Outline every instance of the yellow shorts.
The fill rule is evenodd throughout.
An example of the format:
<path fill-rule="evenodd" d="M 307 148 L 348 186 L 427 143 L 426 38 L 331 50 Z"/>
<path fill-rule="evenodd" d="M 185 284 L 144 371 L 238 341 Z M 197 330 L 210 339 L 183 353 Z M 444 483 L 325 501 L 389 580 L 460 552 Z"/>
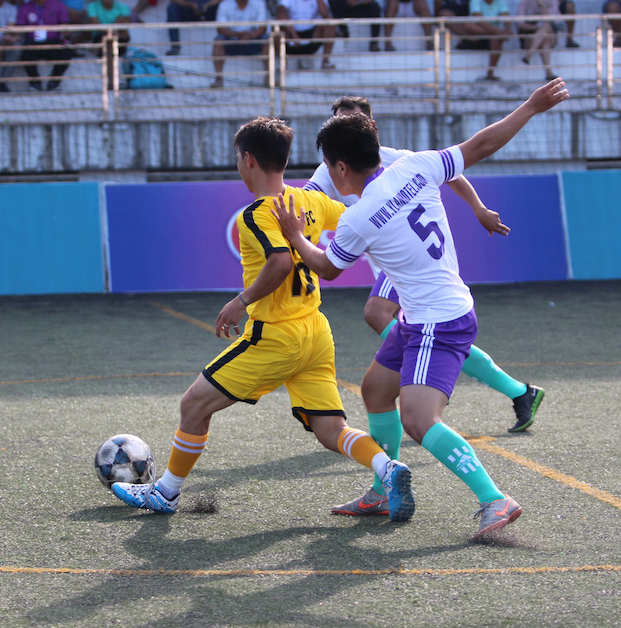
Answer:
<path fill-rule="evenodd" d="M 345 416 L 336 381 L 334 341 L 328 321 L 320 311 L 307 317 L 276 323 L 249 320 L 241 337 L 206 366 L 202 374 L 228 398 L 253 404 L 263 396 L 284 384 L 288 391 L 294 416 L 303 423 L 306 430 L 311 431 L 306 415 Z"/>

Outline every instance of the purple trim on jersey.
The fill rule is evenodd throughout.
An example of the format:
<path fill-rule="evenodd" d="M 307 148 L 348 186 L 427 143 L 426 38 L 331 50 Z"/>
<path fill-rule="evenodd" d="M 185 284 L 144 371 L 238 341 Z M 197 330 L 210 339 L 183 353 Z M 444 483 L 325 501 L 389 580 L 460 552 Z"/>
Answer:
<path fill-rule="evenodd" d="M 350 265 L 354 263 L 354 262 L 360 257 L 349 253 L 340 247 L 333 238 L 329 246 L 330 250 L 335 257 Z"/>
<path fill-rule="evenodd" d="M 399 305 L 399 297 L 390 280 L 386 276 L 382 270 L 377 278 L 375 283 L 369 295 L 369 298 L 375 296 L 390 300 Z"/>
<path fill-rule="evenodd" d="M 477 331 L 477 321 L 474 308 L 465 315 L 455 320 L 443 323 L 407 324 L 404 319 L 403 312 L 399 313 L 398 324 L 394 325 L 375 357 L 376 362 L 389 369 L 401 372 L 401 386 L 414 384 L 425 385 L 438 389 L 450 397 L 464 362 L 470 353 L 470 348 L 476 337 Z"/>
<path fill-rule="evenodd" d="M 383 173 L 385 169 L 382 165 L 380 168 L 366 179 L 363 186 L 363 189 L 369 184 Z"/>
<path fill-rule="evenodd" d="M 304 186 L 303 189 L 307 190 L 311 190 L 320 191 L 320 192 L 325 193 L 321 188 L 321 187 L 314 182 L 309 180 Z"/>
<path fill-rule="evenodd" d="M 445 181 L 450 181 L 454 177 L 455 171 L 455 167 L 454 160 L 449 150 L 443 150 L 439 152 L 443 163 L 445 171 Z"/>

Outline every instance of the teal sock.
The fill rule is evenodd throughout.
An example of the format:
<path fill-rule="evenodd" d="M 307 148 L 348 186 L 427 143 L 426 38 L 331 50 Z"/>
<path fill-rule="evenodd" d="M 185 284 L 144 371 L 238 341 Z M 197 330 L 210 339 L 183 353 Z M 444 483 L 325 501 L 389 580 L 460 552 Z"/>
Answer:
<path fill-rule="evenodd" d="M 398 459 L 403 435 L 403 429 L 399 409 L 382 413 L 368 413 L 368 417 L 369 433 L 372 437 L 388 455 L 392 459 Z M 371 489 L 380 495 L 384 494 L 384 489 L 379 476 L 375 473 L 374 483 Z"/>
<path fill-rule="evenodd" d="M 421 444 L 470 488 L 475 494 L 481 503 L 486 502 L 491 502 L 498 499 L 504 499 L 505 495 L 498 489 L 477 457 L 473 449 L 463 437 L 443 423 L 436 423 L 426 433 Z"/>
<path fill-rule="evenodd" d="M 385 328 L 381 333 L 380 336 L 384 341 L 392 328 L 397 322 L 397 320 L 393 319 Z"/>
<path fill-rule="evenodd" d="M 467 375 L 481 382 L 513 399 L 525 393 L 527 389 L 526 384 L 518 381 L 513 378 L 497 366 L 489 355 L 474 345 L 471 345 L 470 355 L 465 361 L 462 367 L 462 371 Z"/>

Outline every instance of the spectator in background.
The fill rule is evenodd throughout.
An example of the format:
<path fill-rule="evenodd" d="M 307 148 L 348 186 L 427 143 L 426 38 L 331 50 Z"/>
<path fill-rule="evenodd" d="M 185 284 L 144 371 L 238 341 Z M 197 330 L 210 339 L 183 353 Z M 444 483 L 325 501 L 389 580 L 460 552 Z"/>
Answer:
<path fill-rule="evenodd" d="M 131 12 L 132 21 L 139 22 L 143 22 L 143 20 L 139 17 L 142 12 L 149 6 L 157 6 L 158 0 L 138 0 L 137 4 Z"/>
<path fill-rule="evenodd" d="M 387 0 L 386 9 L 386 18 L 392 18 L 397 15 L 399 8 L 399 3 L 406 3 L 413 1 L 413 9 L 415 14 L 421 18 L 431 17 L 431 13 L 427 4 L 427 0 Z M 426 50 L 430 51 L 434 49 L 432 37 L 433 30 L 431 23 L 421 24 L 426 40 Z M 395 51 L 396 49 L 392 42 L 392 35 L 394 28 L 394 24 L 385 24 L 385 35 L 386 39 L 385 46 L 385 51 Z"/>
<path fill-rule="evenodd" d="M 621 14 L 621 0 L 607 0 L 604 4 L 602 9 L 603 13 Z M 621 48 L 621 20 L 609 20 L 609 23 L 615 35 L 613 43 L 614 47 Z"/>
<path fill-rule="evenodd" d="M 567 33 L 566 38 L 566 48 L 575 48 L 580 47 L 580 44 L 573 39 L 573 35 L 575 26 L 575 20 L 568 20 L 564 22 Z M 574 0 L 560 0 L 559 6 L 559 10 L 562 15 L 576 15 L 576 10 Z"/>
<path fill-rule="evenodd" d="M 530 19 L 523 22 L 518 23 L 518 29 L 521 45 L 526 51 L 522 61 L 526 64 L 530 64 L 530 60 L 533 54 L 538 50 L 545 69 L 547 82 L 557 77 L 551 67 L 551 50 L 556 44 L 559 27 L 557 23 L 549 21 L 540 21 Z M 516 15 L 528 17 L 534 17 L 544 15 L 560 15 L 558 0 L 521 0 Z"/>
<path fill-rule="evenodd" d="M 120 23 L 127 24 L 131 22 L 131 12 L 128 6 L 116 0 L 93 0 L 88 6 L 87 10 L 90 23 L 95 24 L 116 24 Z M 106 54 L 108 66 L 108 88 L 113 89 L 113 65 L 114 61 L 112 51 L 112 42 L 107 42 L 108 48 Z M 127 44 L 130 40 L 130 36 L 128 30 L 118 30 L 116 33 L 119 44 Z M 105 31 L 94 31 L 92 38 L 93 43 L 100 44 L 105 34 Z M 119 55 L 123 56 L 126 51 L 127 45 L 119 45 Z M 98 56 L 102 56 L 102 52 L 101 48 L 98 52 Z"/>
<path fill-rule="evenodd" d="M 503 44 L 513 33 L 511 25 L 508 21 L 503 25 L 498 21 L 484 21 L 475 23 L 464 24 L 467 37 L 457 44 L 457 49 L 467 49 L 490 50 L 489 64 L 487 74 L 476 80 L 497 81 L 501 79 L 494 72 L 500 58 Z M 470 16 L 475 17 L 481 16 L 488 18 L 508 16 L 509 12 L 506 0 L 470 0 L 469 7 Z"/>
<path fill-rule="evenodd" d="M 4 0 L 0 0 L 0 28 L 5 28 L 15 24 L 17 16 L 17 8 L 12 4 Z M 4 32 L 0 38 L 0 46 L 4 47 L 14 46 L 22 39 L 19 33 L 13 33 Z M 14 62 L 19 60 L 20 56 L 20 50 L 0 50 L 0 62 Z M 14 68 L 10 66 L 2 66 L 0 69 L 0 79 L 9 78 L 12 74 Z M 6 93 L 11 91 L 4 81 L 0 80 L 0 93 Z"/>
<path fill-rule="evenodd" d="M 69 16 L 66 6 L 59 0 L 31 0 L 19 6 L 16 25 L 32 26 L 34 30 L 27 33 L 23 42 L 30 47 L 22 51 L 22 61 L 37 61 L 42 59 L 62 62 L 54 65 L 51 74 L 52 78 L 47 82 L 47 91 L 57 90 L 61 84 L 60 78 L 68 68 L 68 62 L 72 56 L 72 51 L 66 46 L 62 48 L 48 49 L 42 47 L 53 45 L 63 45 L 65 41 L 65 33 L 58 30 L 48 30 L 48 27 L 60 26 L 69 23 Z M 31 91 L 43 91 L 42 85 L 36 63 L 23 66 L 30 79 L 29 83 Z"/>
<path fill-rule="evenodd" d="M 435 17 L 469 17 L 469 4 L 470 0 L 435 0 Z M 470 24 L 463 23 L 455 24 L 448 23 L 449 30 L 455 34 L 464 37 L 471 34 L 469 30 Z"/>
<path fill-rule="evenodd" d="M 167 8 L 167 22 L 176 22 L 215 21 L 219 5 L 223 0 L 172 0 Z M 172 44 L 171 48 L 165 53 L 168 55 L 179 55 L 181 48 L 179 44 L 180 38 L 179 29 L 172 27 L 169 31 L 169 38 Z"/>
<path fill-rule="evenodd" d="M 377 0 L 328 0 L 333 17 L 337 19 L 348 18 L 377 18 L 381 17 L 381 8 Z M 375 52 L 380 50 L 379 42 L 378 40 L 381 28 L 379 24 L 370 24 L 371 36 L 371 41 L 369 45 L 369 50 Z M 342 25 L 338 28 L 345 37 L 349 36 L 347 25 Z"/>
<path fill-rule="evenodd" d="M 322 69 L 327 70 L 335 69 L 334 65 L 330 62 L 330 58 L 336 33 L 335 27 L 331 25 L 315 24 L 310 23 L 297 25 L 296 27 L 288 26 L 283 28 L 287 39 L 287 55 L 312 55 L 323 46 Z M 277 19 L 284 20 L 310 20 L 319 18 L 330 19 L 330 12 L 324 0 L 280 0 L 277 11 Z M 328 39 L 333 41 L 320 42 L 313 41 L 315 39 Z"/>
<path fill-rule="evenodd" d="M 87 11 L 85 7 L 85 0 L 61 0 L 66 7 L 69 15 L 69 23 L 77 25 L 88 23 Z M 90 39 L 90 31 L 76 31 L 70 33 L 68 38 L 73 44 L 78 43 L 84 43 Z M 80 54 L 78 54 L 74 50 L 74 56 L 84 56 Z"/>
<path fill-rule="evenodd" d="M 223 0 L 218 10 L 217 20 L 218 26 L 217 30 L 218 34 L 213 47 L 213 61 L 216 74 L 216 78 L 210 87 L 217 88 L 223 87 L 223 69 L 226 55 L 231 56 L 246 56 L 264 54 L 263 65 L 268 72 L 267 43 L 260 43 L 255 40 L 268 38 L 266 26 L 258 24 L 254 27 L 226 26 L 226 22 L 263 22 L 268 20 L 266 6 L 264 0 Z M 225 41 L 237 41 L 248 42 L 239 44 L 226 44 Z"/>

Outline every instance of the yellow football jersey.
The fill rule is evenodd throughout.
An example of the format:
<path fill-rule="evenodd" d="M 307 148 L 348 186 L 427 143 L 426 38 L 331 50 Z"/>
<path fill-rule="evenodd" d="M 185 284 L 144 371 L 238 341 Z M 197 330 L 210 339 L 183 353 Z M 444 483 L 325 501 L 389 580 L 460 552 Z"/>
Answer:
<path fill-rule="evenodd" d="M 270 212 L 274 207 L 272 196 L 257 200 L 246 208 L 237 218 L 242 261 L 244 286 L 248 287 L 254 282 L 265 264 L 268 256 L 273 253 L 288 251 L 292 253 L 294 268 L 285 281 L 276 291 L 249 306 L 248 313 L 252 319 L 268 322 L 275 322 L 295 319 L 307 316 L 317 311 L 321 303 L 318 276 L 305 265 L 297 251 L 292 250 L 288 242 L 284 237 L 278 219 Z M 321 192 L 305 190 L 287 186 L 284 195 L 288 207 L 290 193 L 294 195 L 296 213 L 298 217 L 302 206 L 306 214 L 306 227 L 303 234 L 316 246 L 323 230 L 335 230 L 340 216 L 346 210 L 344 205 L 329 198 Z"/>

